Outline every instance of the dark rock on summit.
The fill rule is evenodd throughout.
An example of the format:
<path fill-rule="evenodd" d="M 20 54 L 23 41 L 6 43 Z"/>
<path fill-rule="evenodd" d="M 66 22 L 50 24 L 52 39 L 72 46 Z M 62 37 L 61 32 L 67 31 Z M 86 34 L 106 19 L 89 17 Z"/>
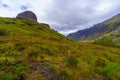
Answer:
<path fill-rule="evenodd" d="M 24 11 L 26 12 L 19 13 L 16 18 L 19 19 L 27 20 L 25 19 L 27 19 L 37 22 L 37 16 L 35 15 L 36 14 L 30 11 Z M 50 28 L 50 25 L 45 23 L 40 23 L 43 27 Z"/>
<path fill-rule="evenodd" d="M 30 11 L 24 11 L 26 12 L 19 13 L 16 18 L 19 19 L 29 19 L 37 22 L 37 16 L 35 15 L 36 14 Z"/>
<path fill-rule="evenodd" d="M 45 27 L 50 28 L 50 25 L 45 23 L 39 23 L 41 24 Z"/>

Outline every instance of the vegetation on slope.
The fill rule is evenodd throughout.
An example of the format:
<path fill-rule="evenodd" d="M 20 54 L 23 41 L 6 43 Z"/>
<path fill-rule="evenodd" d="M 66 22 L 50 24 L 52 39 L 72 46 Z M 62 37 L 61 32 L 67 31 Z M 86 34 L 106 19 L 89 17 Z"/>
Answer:
<path fill-rule="evenodd" d="M 56 76 L 57 76 L 62 80 L 95 80 L 99 79 L 112 80 L 120 80 L 120 59 L 119 61 L 120 55 L 120 49 L 116 47 L 104 46 L 97 45 L 90 43 L 80 43 L 70 40 L 64 36 L 51 29 L 47 28 L 40 24 L 35 22 L 29 21 L 21 20 L 6 18 L 0 18 L 0 80 L 34 80 L 32 79 L 41 80 L 50 79 L 49 77 L 53 76 L 55 80 L 56 79 L 57 80 Z"/>
<path fill-rule="evenodd" d="M 92 39 L 92 41 L 100 38 L 105 36 L 106 35 L 110 34 L 111 32 L 115 33 L 113 32 L 116 31 L 120 28 L 120 14 L 119 14 L 115 16 L 110 19 L 98 24 L 93 26 L 93 27 L 86 29 L 77 31 L 77 32 L 69 34 L 67 37 L 73 39 L 73 40 L 82 41 L 87 40 L 91 41 Z"/>
<path fill-rule="evenodd" d="M 109 46 L 120 47 L 120 29 L 117 29 L 117 30 L 105 35 L 105 36 L 100 39 L 97 39 L 93 42 L 96 44 L 107 46 Z"/>

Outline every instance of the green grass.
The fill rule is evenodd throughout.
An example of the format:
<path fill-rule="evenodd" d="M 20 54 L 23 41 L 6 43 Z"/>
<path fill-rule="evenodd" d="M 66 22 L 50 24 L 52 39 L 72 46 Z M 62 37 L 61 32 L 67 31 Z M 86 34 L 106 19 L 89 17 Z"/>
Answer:
<path fill-rule="evenodd" d="M 82 42 L 80 43 L 70 40 L 64 36 L 53 30 L 48 28 L 42 27 L 44 26 L 40 24 L 35 22 L 32 22 L 21 20 L 6 18 L 0 18 L 0 32 L 2 32 L 0 36 L 0 80 L 24 80 L 28 79 L 29 75 L 35 76 L 41 74 L 37 72 L 35 72 L 32 74 L 29 73 L 30 69 L 30 63 L 29 62 L 33 60 L 36 61 L 43 61 L 43 65 L 50 67 L 51 71 L 56 73 L 64 80 L 91 80 L 95 77 L 94 76 L 98 75 L 100 79 L 103 78 L 107 80 L 120 80 L 120 59 L 119 61 L 120 55 L 120 49 L 119 47 L 98 45 L 88 42 Z"/>

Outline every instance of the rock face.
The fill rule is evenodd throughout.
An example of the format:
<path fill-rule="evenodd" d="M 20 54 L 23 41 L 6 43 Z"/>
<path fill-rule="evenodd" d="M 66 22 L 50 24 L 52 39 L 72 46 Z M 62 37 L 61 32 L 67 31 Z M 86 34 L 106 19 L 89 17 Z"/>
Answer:
<path fill-rule="evenodd" d="M 39 23 L 41 24 L 45 27 L 50 28 L 50 25 L 45 23 Z"/>
<path fill-rule="evenodd" d="M 29 19 L 37 22 L 37 16 L 35 15 L 36 14 L 31 11 L 24 11 L 26 12 L 19 13 L 16 18 L 19 19 Z"/>

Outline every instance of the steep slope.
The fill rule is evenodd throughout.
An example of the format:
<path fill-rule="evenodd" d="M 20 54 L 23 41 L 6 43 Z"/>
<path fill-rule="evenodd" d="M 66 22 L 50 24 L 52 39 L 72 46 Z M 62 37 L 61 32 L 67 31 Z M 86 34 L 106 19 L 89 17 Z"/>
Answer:
<path fill-rule="evenodd" d="M 120 63 L 119 59 L 120 55 L 120 49 L 116 47 L 111 47 L 107 46 L 107 47 L 103 46 L 95 45 L 91 43 L 80 43 L 70 40 L 64 36 L 53 30 L 43 26 L 45 25 L 34 22 L 25 20 L 20 20 L 8 18 L 0 18 L 0 80 L 120 80 Z"/>
<path fill-rule="evenodd" d="M 110 19 L 105 21 L 106 22 L 100 23 L 98 24 L 93 26 L 93 27 L 83 30 L 80 30 L 74 33 L 69 34 L 67 37 L 71 38 L 71 39 L 79 41 L 88 40 L 94 40 L 104 37 L 106 35 L 108 35 L 112 33 L 116 33 L 117 30 L 120 29 L 120 14 L 117 15 Z"/>
<path fill-rule="evenodd" d="M 94 42 L 95 44 L 104 45 L 118 47 L 120 47 L 120 28 L 116 30 L 111 32 L 110 33 L 105 35 L 101 38 L 100 39 L 96 39 Z"/>

